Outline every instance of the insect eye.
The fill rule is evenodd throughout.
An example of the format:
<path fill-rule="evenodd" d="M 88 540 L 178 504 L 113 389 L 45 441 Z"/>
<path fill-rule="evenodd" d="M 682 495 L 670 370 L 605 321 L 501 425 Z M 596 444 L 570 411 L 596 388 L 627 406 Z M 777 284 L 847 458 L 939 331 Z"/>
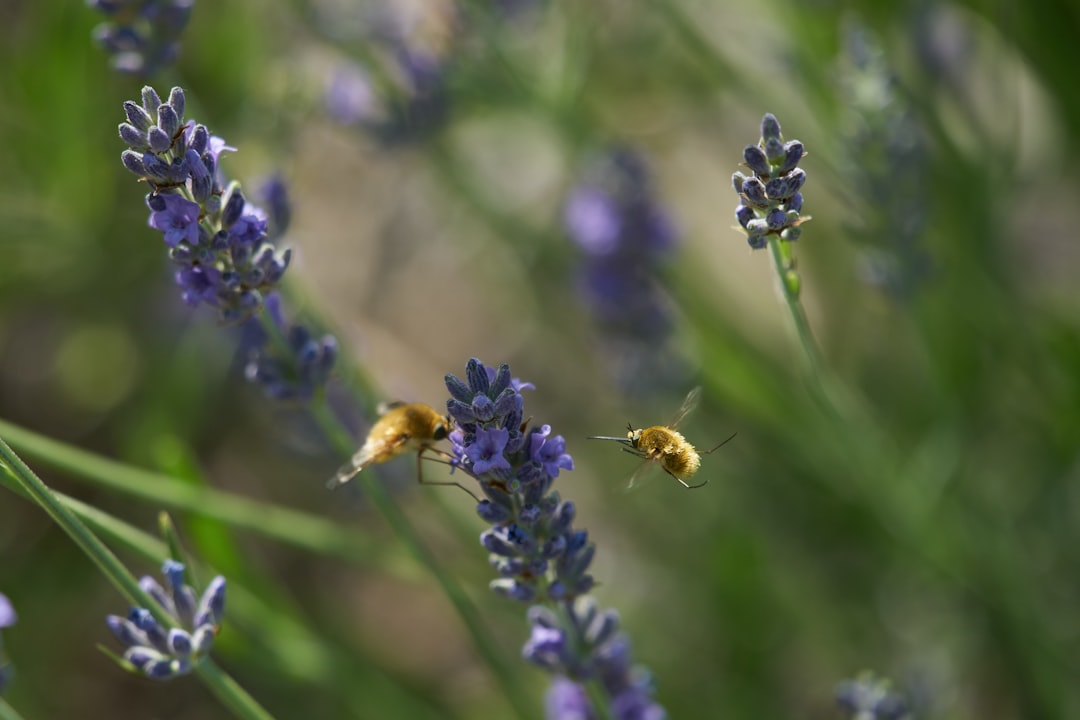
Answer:
<path fill-rule="evenodd" d="M 437 440 L 441 440 L 446 438 L 448 434 L 448 430 L 446 425 L 440 422 L 435 428 L 433 434 L 433 439 Z"/>

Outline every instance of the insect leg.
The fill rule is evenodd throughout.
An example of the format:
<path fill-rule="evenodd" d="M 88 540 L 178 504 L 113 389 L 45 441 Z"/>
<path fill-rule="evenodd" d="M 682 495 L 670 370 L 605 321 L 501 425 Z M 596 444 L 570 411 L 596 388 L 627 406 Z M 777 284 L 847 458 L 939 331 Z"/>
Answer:
<path fill-rule="evenodd" d="M 719 444 L 708 451 L 704 451 L 699 453 L 701 455 L 705 455 L 710 454 L 716 450 L 723 446 L 733 439 L 737 435 L 737 431 L 730 436 Z"/>
<path fill-rule="evenodd" d="M 708 479 L 706 479 L 702 482 L 698 484 L 692 485 L 687 484 L 684 480 L 680 478 L 671 472 L 666 468 L 667 467 L 663 468 L 665 472 L 675 479 L 687 489 L 693 489 L 701 487 L 708 483 Z"/>
<path fill-rule="evenodd" d="M 430 485 L 455 486 L 466 492 L 479 504 L 481 501 L 475 494 L 463 485 L 455 481 L 424 481 L 422 474 L 422 462 L 425 452 L 430 452 L 436 454 L 440 458 L 427 458 L 427 459 L 450 465 L 453 457 L 445 452 L 431 447 L 425 446 L 420 449 L 417 454 L 417 478 L 419 483 L 423 485 Z"/>

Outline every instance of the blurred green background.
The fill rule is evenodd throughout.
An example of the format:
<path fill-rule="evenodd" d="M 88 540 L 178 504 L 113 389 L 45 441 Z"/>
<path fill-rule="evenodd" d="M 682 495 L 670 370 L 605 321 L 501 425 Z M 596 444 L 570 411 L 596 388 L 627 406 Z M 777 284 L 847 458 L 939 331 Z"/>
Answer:
<path fill-rule="evenodd" d="M 443 377 L 474 355 L 535 383 L 525 413 L 565 436 L 577 467 L 557 480 L 598 547 L 595 569 L 601 603 L 616 607 L 672 718 L 834 718 L 833 686 L 867 666 L 893 678 L 923 718 L 1080 718 L 1080 617 L 1080 293 L 1076 292 L 1080 95 L 1075 91 L 1080 11 L 1074 3 L 713 2 L 684 0 L 512 3 L 233 2 L 198 2 L 176 65 L 150 80 L 163 96 L 174 83 L 188 90 L 188 113 L 239 149 L 222 167 L 247 187 L 280 170 L 294 195 L 292 306 L 333 328 L 347 357 L 334 386 L 345 397 L 353 363 L 379 387 L 372 398 L 444 403 Z M 9 2 L 0 11 L 0 418 L 105 457 L 331 520 L 336 552 L 308 550 L 183 509 L 172 511 L 193 553 L 230 577 L 230 620 L 219 640 L 218 661 L 278 717 L 511 718 L 510 708 L 433 579 L 410 559 L 355 488 L 331 494 L 323 485 L 341 461 L 300 407 L 275 404 L 243 381 L 237 331 L 179 302 L 158 234 L 146 227 L 145 188 L 119 165 L 121 102 L 137 97 L 142 80 L 113 73 L 90 32 L 102 19 L 83 4 Z M 0 587 L 21 615 L 3 639 L 18 674 L 6 697 L 29 718 L 226 717 L 194 678 L 159 685 L 122 673 L 94 645 L 113 645 L 102 616 L 125 611 L 123 601 L 43 513 L 5 490 L 0 496 Z M 656 195 L 682 236 L 659 278 L 676 313 L 668 351 L 682 359 L 682 376 L 615 383 L 574 279 L 581 257 L 562 229 L 563 202 L 593 158 L 615 143 L 635 148 L 649 163 Z M 730 178 L 767 111 L 806 146 L 805 226 L 796 251 L 808 314 L 825 362 L 818 375 L 808 367 L 779 294 L 768 252 L 751 252 L 735 226 Z M 412 141 L 389 144 L 328 119 L 322 96 L 338 63 L 372 58 L 372 29 L 391 15 L 448 64 L 446 120 Z M 519 660 L 526 609 L 494 596 L 471 500 L 452 489 L 415 487 L 413 462 L 402 459 L 378 469 L 410 518 L 475 600 L 511 667 L 539 708 L 549 678 Z M 585 437 L 664 422 L 693 384 L 704 386 L 704 404 L 682 430 L 704 448 L 737 431 L 737 439 L 702 464 L 710 485 L 690 493 L 663 476 L 625 493 L 634 459 Z M 121 492 L 25 453 L 47 483 L 153 534 L 163 500 Z M 157 564 L 119 548 L 135 572 L 157 574 Z M 353 410 L 358 434 L 370 417 Z"/>

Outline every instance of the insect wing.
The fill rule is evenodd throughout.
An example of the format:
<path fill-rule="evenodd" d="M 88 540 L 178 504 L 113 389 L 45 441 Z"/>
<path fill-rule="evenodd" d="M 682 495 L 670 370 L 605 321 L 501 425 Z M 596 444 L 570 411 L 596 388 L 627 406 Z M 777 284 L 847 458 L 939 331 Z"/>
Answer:
<path fill-rule="evenodd" d="M 675 431 L 686 418 L 699 404 L 702 392 L 701 387 L 697 386 L 690 390 L 678 411 L 676 412 L 667 426 Z"/>
<path fill-rule="evenodd" d="M 644 459 L 631 475 L 626 486 L 626 491 L 628 492 L 642 486 L 660 471 L 660 465 L 656 460 Z"/>

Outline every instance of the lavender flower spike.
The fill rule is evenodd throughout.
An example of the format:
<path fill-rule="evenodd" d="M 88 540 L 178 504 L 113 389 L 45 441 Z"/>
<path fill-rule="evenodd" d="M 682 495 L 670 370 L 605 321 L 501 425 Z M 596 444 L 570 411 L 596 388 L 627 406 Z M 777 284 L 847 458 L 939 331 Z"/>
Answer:
<path fill-rule="evenodd" d="M 618 615 L 612 610 L 601 610 L 587 594 L 595 583 L 588 571 L 595 551 L 586 531 L 574 529 L 575 508 L 572 502 L 562 500 L 552 485 L 557 476 L 574 468 L 563 436 L 552 436 L 548 424 L 530 428 L 523 419 L 524 401 L 520 390 L 533 387 L 512 377 L 509 366 L 490 368 L 475 358 L 468 361 L 464 380 L 448 374 L 445 381 L 451 396 L 446 406 L 457 427 L 450 435 L 452 464 L 477 480 L 485 497 L 476 512 L 492 526 L 479 537 L 499 577 L 491 582 L 491 590 L 510 599 L 534 604 L 527 613 L 532 632 L 522 651 L 526 660 L 556 675 L 547 698 L 547 717 L 553 720 L 588 720 L 598 716 L 585 694 L 581 683 L 596 682 L 608 701 L 608 715 L 616 720 L 663 720 L 665 710 L 652 700 L 653 689 L 647 672 L 631 663 L 629 639 L 618 631 Z"/>
<path fill-rule="evenodd" d="M 274 399 L 308 401 L 325 386 L 337 357 L 337 342 L 333 335 L 325 335 L 320 338 L 314 336 L 307 327 L 286 320 L 280 296 L 272 292 L 265 301 L 267 311 L 281 342 L 267 336 L 266 330 L 253 319 L 249 321 L 249 331 L 252 339 L 245 368 L 245 376 L 249 381 L 261 384 L 266 395 Z"/>
<path fill-rule="evenodd" d="M 185 99 L 183 88 L 174 87 L 164 102 L 152 87 L 145 86 L 140 102 L 124 102 L 126 121 L 119 125 L 119 136 L 128 147 L 121 155 L 122 165 L 148 183 L 153 191 L 146 197 L 150 227 L 160 231 L 176 269 L 174 276 L 183 300 L 191 306 L 206 304 L 216 308 L 222 321 L 231 322 L 246 319 L 260 307 L 265 296 L 277 286 L 289 264 L 292 252 L 279 253 L 269 237 L 267 213 L 246 200 L 237 183 L 227 184 L 219 168 L 221 153 L 231 149 L 223 139 L 210 135 L 206 127 L 184 119 Z"/>
<path fill-rule="evenodd" d="M 208 585 L 201 598 L 197 598 L 195 591 L 183 582 L 184 565 L 168 558 L 163 565 L 162 572 L 166 579 L 165 587 L 148 575 L 141 578 L 139 584 L 162 608 L 170 618 L 172 627 L 162 627 L 147 609 L 138 607 L 132 609 L 127 617 L 112 615 L 106 617 L 107 626 L 125 647 L 121 665 L 130 671 L 142 674 L 151 679 L 168 680 L 188 673 L 208 654 L 223 617 L 226 583 L 224 577 L 216 576 Z"/>
<path fill-rule="evenodd" d="M 800 191 L 806 179 L 806 172 L 796 166 L 805 154 L 803 144 L 796 140 L 784 142 L 777 119 L 771 114 L 765 114 L 761 124 L 761 138 L 757 144 L 745 147 L 743 158 L 745 166 L 753 173 L 749 177 L 741 172 L 734 173 L 732 180 L 734 189 L 741 201 L 735 212 L 736 219 L 746 234 L 751 249 L 766 248 L 770 235 L 788 242 L 796 241 L 801 233 L 799 226 L 810 217 L 801 215 L 803 197 Z"/>
<path fill-rule="evenodd" d="M 674 328 L 674 308 L 661 282 L 662 269 L 677 249 L 678 233 L 656 192 L 644 158 L 631 148 L 620 147 L 607 152 L 587 170 L 586 176 L 568 195 L 563 209 L 565 233 L 581 252 L 578 273 L 579 293 L 597 328 L 598 348 L 622 388 L 635 392 L 671 385 L 683 385 L 683 362 L 669 342 Z"/>

